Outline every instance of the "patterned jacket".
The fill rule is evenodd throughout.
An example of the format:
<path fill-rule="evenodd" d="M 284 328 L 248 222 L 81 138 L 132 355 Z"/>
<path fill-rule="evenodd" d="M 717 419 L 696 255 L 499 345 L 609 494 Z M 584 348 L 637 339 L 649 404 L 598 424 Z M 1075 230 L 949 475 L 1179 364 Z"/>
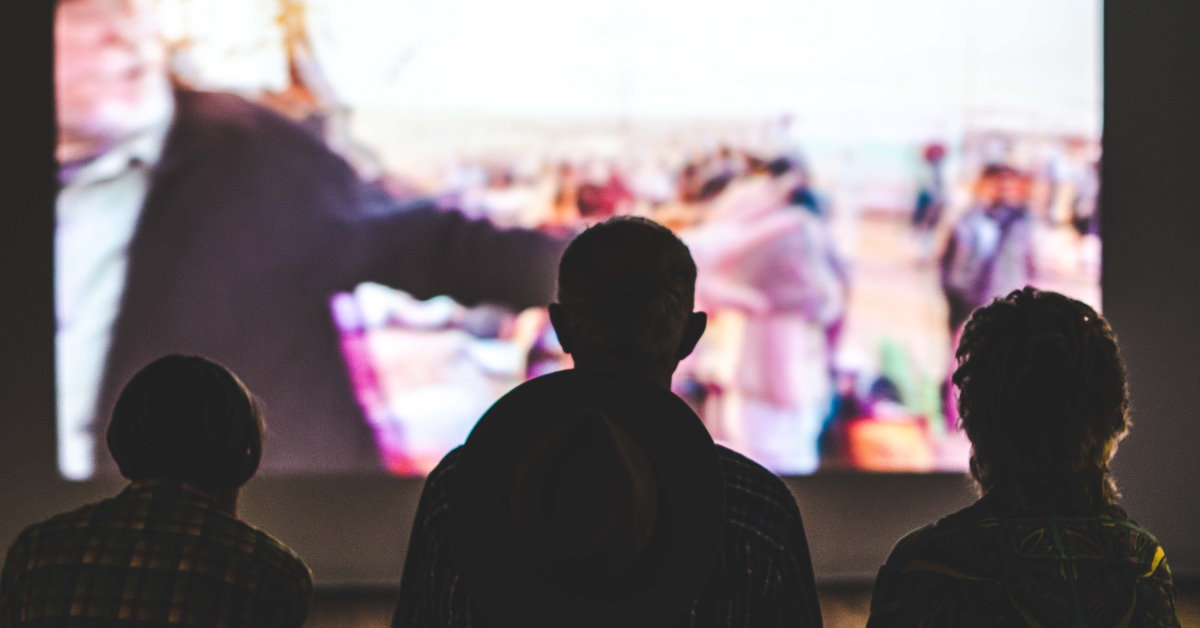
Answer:
<path fill-rule="evenodd" d="M 1163 548 L 1154 537 L 1114 504 L 1090 515 L 1070 516 L 1028 513 L 1002 507 L 997 500 L 986 497 L 969 507 L 908 535 L 899 542 L 878 574 L 871 604 L 870 628 L 897 626 L 960 627 L 991 626 L 1096 627 L 1179 627 L 1175 606 L 1176 593 Z"/>
<path fill-rule="evenodd" d="M 156 481 L 136 482 L 115 497 L 55 517 L 25 529 L 8 552 L 0 581 L 0 627 L 176 626 L 300 626 L 305 622 L 311 602 L 312 586 L 311 573 L 301 559 L 279 541 L 224 512 L 209 499 L 184 483 Z"/>
<path fill-rule="evenodd" d="M 726 524 L 718 560 L 701 592 L 670 628 L 693 628 L 820 627 L 821 621 L 808 546 L 800 514 L 791 493 L 779 478 L 751 460 L 719 445 L 718 452 L 725 476 Z M 461 582 L 453 557 L 451 526 L 454 478 L 460 449 L 449 453 L 427 479 L 413 527 L 397 607 L 391 624 L 395 628 L 487 628 L 492 625 L 484 618 Z"/>

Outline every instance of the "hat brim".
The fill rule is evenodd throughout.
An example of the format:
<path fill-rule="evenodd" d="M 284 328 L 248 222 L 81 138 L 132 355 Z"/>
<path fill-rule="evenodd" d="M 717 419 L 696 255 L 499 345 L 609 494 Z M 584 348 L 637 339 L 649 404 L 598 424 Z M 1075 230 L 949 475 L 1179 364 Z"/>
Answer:
<path fill-rule="evenodd" d="M 650 383 L 599 376 L 571 370 L 543 376 L 518 386 L 494 404 L 477 423 L 462 449 L 455 478 L 452 518 L 455 557 L 469 595 L 492 624 L 499 626 L 656 627 L 669 624 L 700 591 L 715 562 L 724 526 L 724 482 L 715 445 L 699 418 L 678 396 Z M 612 589 L 574 590 L 534 570 L 522 556 L 512 518 L 510 500 L 518 467 L 530 444 L 565 417 L 587 407 L 600 410 L 634 439 L 650 461 L 657 479 L 660 497 L 658 523 L 646 557 L 622 581 L 630 585 Z"/>

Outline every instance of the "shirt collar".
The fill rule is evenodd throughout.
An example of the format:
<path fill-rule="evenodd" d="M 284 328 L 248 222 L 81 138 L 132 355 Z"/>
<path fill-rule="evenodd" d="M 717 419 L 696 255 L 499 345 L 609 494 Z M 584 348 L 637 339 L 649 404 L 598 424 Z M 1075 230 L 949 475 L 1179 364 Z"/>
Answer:
<path fill-rule="evenodd" d="M 133 480 L 122 493 L 170 491 L 181 493 L 185 493 L 196 499 L 215 506 L 215 501 L 200 488 L 196 486 L 182 481 L 165 478 L 152 478 L 154 479 Z"/>
<path fill-rule="evenodd" d="M 174 116 L 174 104 L 172 100 L 169 110 L 159 121 L 147 128 L 121 141 L 94 158 L 81 164 L 65 164 L 60 166 L 59 173 L 60 182 L 63 187 L 88 185 L 116 178 L 134 167 L 152 167 L 158 163 L 162 155 Z"/>

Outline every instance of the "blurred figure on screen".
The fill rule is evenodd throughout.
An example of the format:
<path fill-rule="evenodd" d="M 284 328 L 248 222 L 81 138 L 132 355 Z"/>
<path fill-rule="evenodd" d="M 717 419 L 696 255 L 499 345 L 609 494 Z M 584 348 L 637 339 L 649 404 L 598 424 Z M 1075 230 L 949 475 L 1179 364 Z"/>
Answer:
<path fill-rule="evenodd" d="M 807 179 L 794 158 L 781 157 L 768 162 L 761 173 L 732 183 L 714 202 L 708 224 L 684 237 L 694 246 L 702 272 L 710 274 L 697 287 L 702 301 L 721 310 L 714 319 L 719 342 L 731 361 L 707 376 L 712 392 L 706 404 L 706 417 L 718 435 L 780 473 L 805 474 L 815 471 L 819 463 L 818 437 L 833 400 L 832 357 L 838 329 L 845 310 L 847 277 L 825 223 L 808 207 L 797 201 Z M 722 260 L 714 259 L 712 243 L 730 239 L 728 231 L 744 239 L 757 231 L 769 235 L 732 254 L 726 244 Z M 706 345 L 701 351 L 717 349 L 716 345 Z"/>
<path fill-rule="evenodd" d="M 39 626 L 262 626 L 299 627 L 305 622 L 311 605 L 312 575 L 303 561 L 277 539 L 243 522 L 237 515 L 240 488 L 256 474 L 264 449 L 264 423 L 258 401 L 231 371 L 202 357 L 169 355 L 146 366 L 129 381 L 118 398 L 107 433 L 108 448 L 129 485 L 115 497 L 57 516 L 25 529 L 8 551 L 0 581 L 0 625 L 12 628 Z"/>
<path fill-rule="evenodd" d="M 87 478 L 95 472 L 94 417 L 112 406 L 119 386 L 144 363 L 168 350 L 210 354 L 238 371 L 259 394 L 275 418 L 263 469 L 280 472 L 339 472 L 382 469 L 371 428 L 363 421 L 341 359 L 329 302 L 330 296 L 368 280 L 395 287 L 422 299 L 445 294 L 468 306 L 485 301 L 516 309 L 546 304 L 553 298 L 555 265 L 565 243 L 535 232 L 502 229 L 421 200 L 399 204 L 362 180 L 321 139 L 277 114 L 232 95 L 172 89 L 161 43 L 155 38 L 153 6 L 146 0 L 61 0 L 55 12 L 56 80 L 61 188 L 56 207 L 55 265 L 59 402 L 60 468 L 70 478 Z"/>
<path fill-rule="evenodd" d="M 953 376 L 962 426 L 971 443 L 970 470 L 981 496 L 976 503 L 901 538 L 878 574 L 871 603 L 870 628 L 921 626 L 1131 626 L 1178 627 L 1175 589 L 1163 546 L 1116 503 L 1119 496 L 1109 466 L 1130 426 L 1126 370 L 1115 337 L 1107 321 L 1086 304 L 1059 294 L 1026 287 L 975 311 L 966 325 L 956 352 L 958 366 Z"/>
<path fill-rule="evenodd" d="M 933 255 L 934 231 L 941 222 L 943 213 L 946 207 L 948 194 L 945 173 L 945 165 L 946 151 L 945 146 L 939 143 L 930 143 L 923 147 L 921 165 L 918 175 L 918 190 L 912 218 L 912 224 L 917 233 L 920 259 L 922 263 L 930 262 Z"/>
<path fill-rule="evenodd" d="M 922 166 L 919 176 L 918 192 L 912 219 L 913 226 L 923 233 L 932 230 L 939 222 L 945 205 L 947 192 L 944 173 L 945 147 L 938 143 L 932 143 L 925 146 L 922 151 Z"/>
<path fill-rule="evenodd" d="M 972 311 L 993 299 L 1032 282 L 1035 274 L 1034 241 L 1034 221 L 1029 212 L 1029 181 L 1021 172 L 1004 165 L 986 166 L 977 183 L 974 205 L 954 223 L 941 260 L 941 283 L 947 302 L 950 333 L 955 336 Z"/>

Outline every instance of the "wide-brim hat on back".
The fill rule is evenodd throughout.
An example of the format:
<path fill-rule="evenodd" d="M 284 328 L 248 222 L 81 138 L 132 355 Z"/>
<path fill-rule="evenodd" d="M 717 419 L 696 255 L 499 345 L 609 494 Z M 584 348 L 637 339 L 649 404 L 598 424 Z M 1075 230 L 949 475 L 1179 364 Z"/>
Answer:
<path fill-rule="evenodd" d="M 452 518 L 454 553 L 467 593 L 492 626 L 662 627 L 678 617 L 701 590 L 716 561 L 724 525 L 724 484 L 716 447 L 699 418 L 679 397 L 654 384 L 569 370 L 544 376 L 520 385 L 495 403 L 478 422 L 462 449 L 455 478 Z"/>

